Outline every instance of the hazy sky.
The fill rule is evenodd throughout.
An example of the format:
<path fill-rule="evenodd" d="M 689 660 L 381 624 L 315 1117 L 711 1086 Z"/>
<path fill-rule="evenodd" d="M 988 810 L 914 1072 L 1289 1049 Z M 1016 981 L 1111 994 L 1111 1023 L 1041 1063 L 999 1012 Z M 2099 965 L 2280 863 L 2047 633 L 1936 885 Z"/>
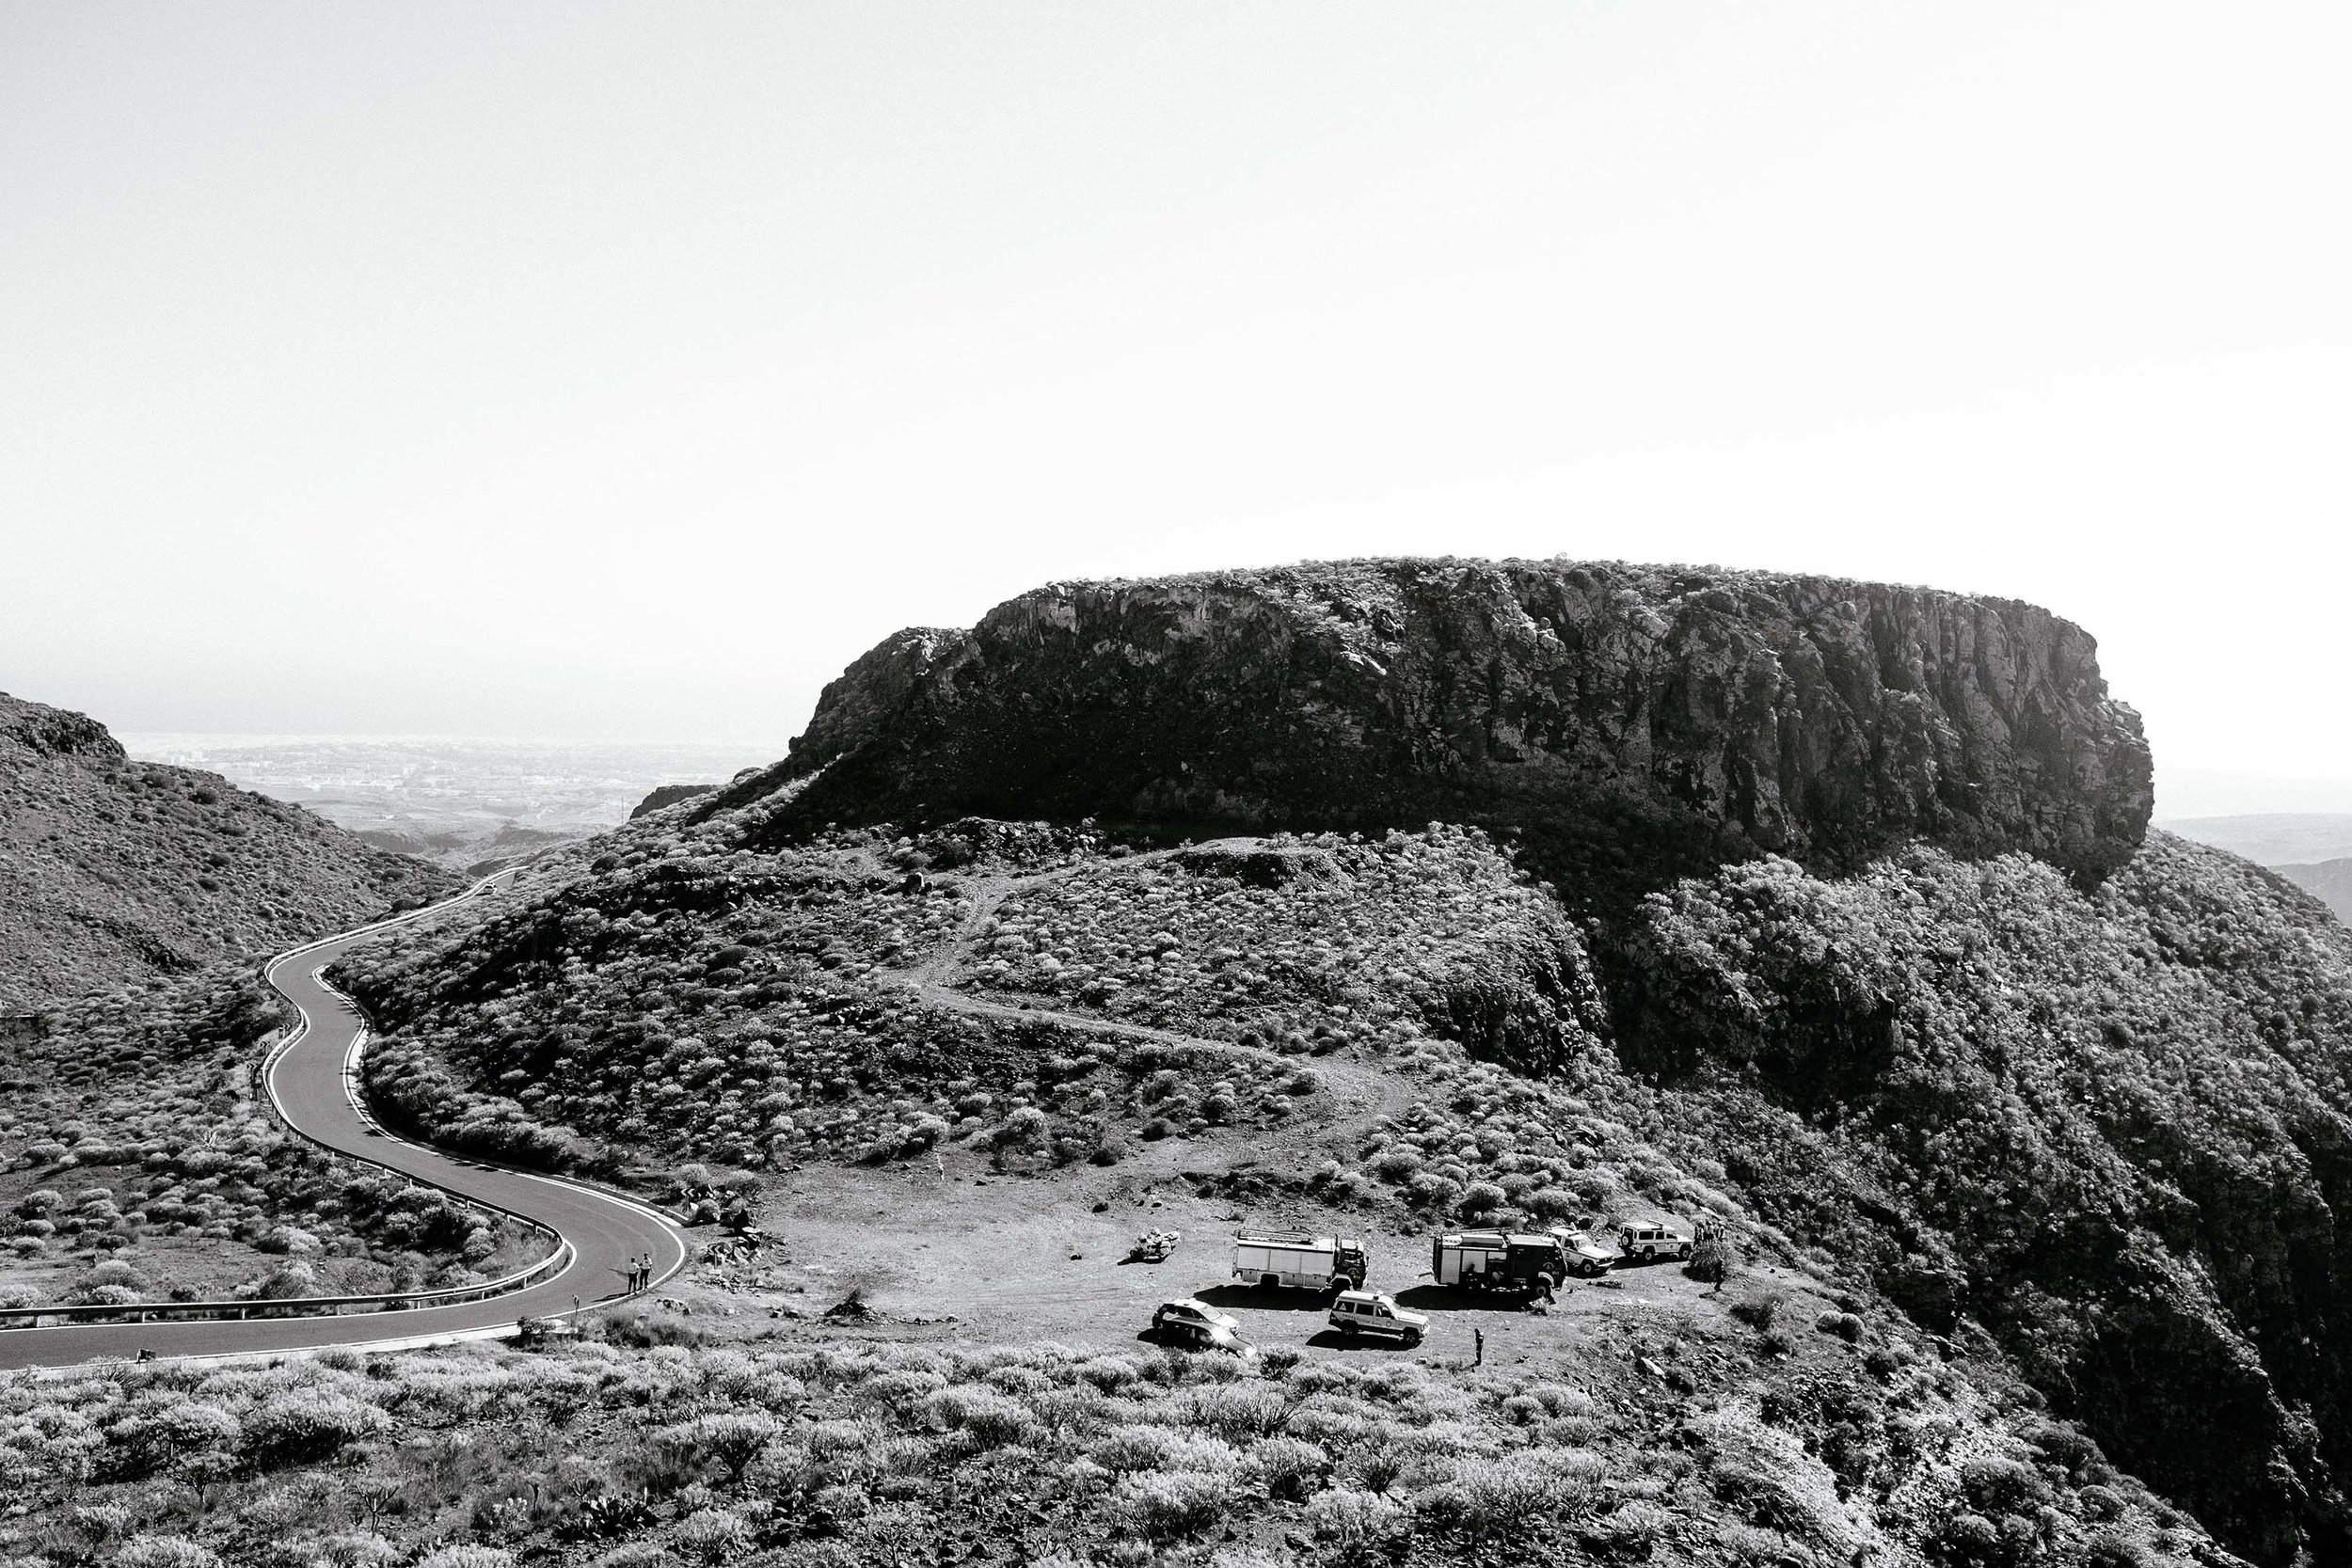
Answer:
<path fill-rule="evenodd" d="M 124 729 L 410 732 L 782 743 L 843 663 L 902 624 L 961 624 L 1039 581 L 1379 552 L 1581 555 L 1814 569 L 2031 597 L 2091 627 L 2114 689 L 2144 710 L 2174 811 L 2214 772 L 2280 778 L 2351 810 L 2352 752 L 2342 692 L 2352 485 L 2352 12 L 2342 6 L 1483 4 L 611 6 L 64 6 L 0 4 L 0 689 L 87 709 Z"/>

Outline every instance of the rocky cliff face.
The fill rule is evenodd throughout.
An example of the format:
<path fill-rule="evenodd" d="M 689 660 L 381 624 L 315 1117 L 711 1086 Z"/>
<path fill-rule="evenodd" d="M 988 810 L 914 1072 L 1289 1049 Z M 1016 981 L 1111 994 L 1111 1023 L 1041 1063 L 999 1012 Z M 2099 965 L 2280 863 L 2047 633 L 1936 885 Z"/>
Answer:
<path fill-rule="evenodd" d="M 1606 563 L 1385 560 L 1041 588 L 997 608 L 970 631 L 903 631 L 865 656 L 830 687 L 786 763 L 713 799 L 712 811 L 807 778 L 790 816 L 804 821 L 1052 816 L 1258 827 L 1418 824 L 1433 817 L 1518 829 L 1574 902 L 1582 885 L 1635 889 L 1767 850 L 1837 871 L 1917 837 L 1969 855 L 2024 848 L 2090 883 L 2125 861 L 2140 841 L 2152 804 L 2150 759 L 2136 713 L 2107 696 L 2090 637 L 2066 621 L 2019 602 L 1808 577 Z"/>
<path fill-rule="evenodd" d="M 83 715 L 0 695 L 0 1014 L 33 1012 L 83 993 L 221 959 L 274 950 L 350 925 L 401 898 L 421 898 L 450 885 L 451 878 L 419 862 L 377 850 L 304 811 L 237 789 L 216 775 L 132 761 L 102 724 Z"/>
<path fill-rule="evenodd" d="M 710 793 L 718 787 L 714 784 L 671 784 L 658 786 L 646 794 L 629 813 L 629 819 L 634 820 L 685 800 Z"/>

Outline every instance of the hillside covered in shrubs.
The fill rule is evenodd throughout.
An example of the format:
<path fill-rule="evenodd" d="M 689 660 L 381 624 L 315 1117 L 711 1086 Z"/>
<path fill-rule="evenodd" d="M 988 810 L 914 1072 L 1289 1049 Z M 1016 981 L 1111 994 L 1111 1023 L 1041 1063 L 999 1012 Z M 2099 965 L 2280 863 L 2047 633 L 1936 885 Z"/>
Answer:
<path fill-rule="evenodd" d="M 288 1132 L 261 1095 L 257 1074 L 264 1050 L 287 1019 L 284 1005 L 254 977 L 223 968 L 81 1000 L 54 1015 L 0 1028 L 0 1305 L 247 1299 L 395 1291 L 489 1277 L 545 1249 L 539 1238 L 400 1177 L 334 1159 Z"/>
<path fill-rule="evenodd" d="M 186 974 L 221 959 L 257 957 L 342 929 L 397 904 L 419 903 L 453 886 L 447 874 L 415 860 L 376 849 L 307 812 L 237 788 L 215 774 L 132 760 L 101 724 L 84 716 L 0 694 L 0 1016 L 24 1015 L 144 975 Z"/>
<path fill-rule="evenodd" d="M 502 893 L 358 949 L 335 973 L 376 1021 L 363 1081 L 388 1122 L 482 1156 L 581 1173 L 874 1251 L 895 1214 L 930 1216 L 913 1249 L 1001 1246 L 958 1216 L 1073 1209 L 1101 1229 L 1184 1196 L 1222 1226 L 1252 1215 L 1366 1237 L 1406 1293 L 1434 1231 L 1673 1220 L 1699 1231 L 1707 1296 L 1609 1279 L 1502 1365 L 1279 1352 L 1238 1364 L 1136 1358 L 1131 1323 L 1064 1310 L 1076 1348 L 977 1344 L 951 1315 L 812 1317 L 784 1296 L 713 1295 L 728 1347 L 675 1315 L 608 1320 L 605 1346 L 294 1371 L 362 1406 L 342 1448 L 426 1463 L 395 1386 L 479 1378 L 487 1410 L 579 1426 L 580 1475 L 431 1482 L 339 1528 L 334 1560 L 404 1560 L 428 1549 L 570 1560 L 875 1561 L 1084 1513 L 1089 1526 L 1023 1540 L 1081 1561 L 1853 1560 L 1988 1568 L 2080 1562 L 2352 1560 L 2352 1329 L 2341 1306 L 2352 1238 L 2352 935 L 2275 876 L 2146 829 L 2146 750 L 2080 631 L 2026 606 L 1813 579 L 1561 563 L 1360 563 L 1040 591 L 964 634 L 909 634 L 854 665 L 784 764 L 541 856 Z M 651 1379 L 692 1391 L 641 1399 L 669 1425 L 746 1417 L 690 1462 L 596 1415 Z M 240 1524 L 150 1513 L 75 1526 L 108 1551 L 142 1533 L 235 1560 Z M 264 1518 L 279 1460 L 246 1450 L 244 1394 L 195 1420 Z M 96 1457 L 112 1416 L 47 1413 L 16 1428 L 25 1443 L 79 1431 Z M 1187 1414 L 1232 1399 L 1263 1407 L 1256 1429 Z"/>
<path fill-rule="evenodd" d="M 25 1506 L 0 1524 L 8 1561 L 488 1568 L 645 1568 L 672 1564 L 812 1568 L 918 1561 L 1335 1568 L 1455 1562 L 1721 1564 L 2054 1561 L 2104 1567 L 2219 1560 L 2203 1532 L 1996 1374 L 1777 1320 L 1773 1297 L 1756 1296 L 1737 1327 L 1709 1335 L 1682 1324 L 1571 1370 L 1511 1370 L 1276 1352 L 1255 1360 L 1046 1343 L 982 1348 L 785 1336 L 647 1348 L 633 1319 L 603 1319 L 596 1337 L 535 1352 L 470 1348 L 431 1354 L 324 1354 L 267 1368 L 122 1367 L 0 1378 L 0 1474 Z"/>
<path fill-rule="evenodd" d="M 1251 1162 L 1258 1197 L 1401 1238 L 1461 1224 L 1588 1223 L 1663 1212 L 1728 1227 L 1741 1252 L 1835 1283 L 1868 1330 L 1990 1358 L 2235 1548 L 2265 1561 L 2339 1538 L 2344 1333 L 2335 1301 L 2352 938 L 2312 919 L 2302 895 L 2245 863 L 2160 834 L 2095 893 L 2024 855 L 1971 863 L 1921 847 L 1838 879 L 1768 859 L 1680 883 L 1640 906 L 1627 934 L 1588 932 L 1499 844 L 1475 831 L 1285 835 L 1136 848 L 1092 828 L 963 822 L 918 834 L 846 828 L 775 847 L 757 806 L 696 823 L 661 812 L 536 871 L 515 898 L 368 949 L 342 972 L 387 1029 L 367 1069 L 378 1102 L 438 1139 L 661 1187 L 682 1162 L 756 1178 L 813 1161 L 893 1164 L 964 1148 L 1022 1168 L 1113 1164 L 1163 1139 Z"/>

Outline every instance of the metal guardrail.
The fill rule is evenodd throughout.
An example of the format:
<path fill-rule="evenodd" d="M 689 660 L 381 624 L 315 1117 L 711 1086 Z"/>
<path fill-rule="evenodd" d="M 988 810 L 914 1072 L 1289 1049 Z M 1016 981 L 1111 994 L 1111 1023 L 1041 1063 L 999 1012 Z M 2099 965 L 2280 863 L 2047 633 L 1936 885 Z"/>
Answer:
<path fill-rule="evenodd" d="M 559 1237 L 557 1250 L 529 1266 L 499 1279 L 477 1284 L 397 1292 L 271 1299 L 44 1306 L 0 1309 L 0 1330 L 88 1323 L 135 1323 L 175 1321 L 274 1319 L 341 1315 L 349 1310 L 405 1310 L 469 1303 L 524 1289 L 542 1277 L 568 1267 L 575 1255 L 571 1243 Z"/>
<path fill-rule="evenodd" d="M 400 1171 L 331 1146 L 294 1124 L 278 1101 L 269 1073 L 276 1061 L 310 1033 L 310 1019 L 303 1012 L 300 1022 L 262 1053 L 258 1066 L 259 1088 L 288 1131 L 333 1159 L 375 1167 L 411 1183 L 437 1188 L 478 1212 L 511 1219 L 557 1243 L 547 1257 L 499 1279 L 470 1285 L 370 1294 L 246 1300 L 37 1306 L 0 1309 L 0 1332 L 86 1323 L 142 1323 L 157 1322 L 281 1319 L 342 1315 L 347 1311 L 409 1310 L 465 1304 L 516 1291 L 567 1268 L 577 1256 L 572 1243 L 550 1226 L 489 1200 L 461 1192 L 431 1178 Z M 475 895 L 502 871 L 483 879 L 464 895 L 279 954 L 262 966 L 265 984 L 278 964 L 322 946 L 419 919 Z"/>

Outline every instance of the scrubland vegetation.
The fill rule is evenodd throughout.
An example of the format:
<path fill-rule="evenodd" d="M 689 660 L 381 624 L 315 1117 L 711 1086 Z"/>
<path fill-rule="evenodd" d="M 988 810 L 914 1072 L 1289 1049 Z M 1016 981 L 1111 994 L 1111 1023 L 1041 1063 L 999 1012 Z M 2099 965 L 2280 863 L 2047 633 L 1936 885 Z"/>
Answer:
<path fill-rule="evenodd" d="M 0 1304 L 128 1304 L 143 1300 L 252 1299 L 392 1291 L 488 1277 L 540 1251 L 544 1243 L 431 1189 L 330 1157 L 289 1133 L 259 1095 L 257 1072 L 267 1039 L 286 1021 L 282 1004 L 251 976 L 223 969 L 62 1007 L 39 1027 L 19 1027 L 0 1046 Z"/>
<path fill-rule="evenodd" d="M 977 1559 L 1041 1563 L 1360 1564 L 1434 1562 L 1845 1563 L 1854 1555 L 1953 1563 L 2188 1561 L 2212 1549 L 2200 1531 L 1999 1377 L 1886 1341 L 1783 1332 L 1765 1296 L 1749 1312 L 1763 1328 L 1613 1343 L 1574 1371 L 1533 1373 L 1275 1354 L 1259 1362 L 1044 1344 L 974 1350 L 861 1342 L 676 1345 L 643 1350 L 629 1322 L 608 1324 L 611 1339 L 530 1352 L 481 1349 L 364 1358 L 334 1353 L 274 1368 L 90 1368 L 0 1379 L 0 1472 L 31 1509 L 0 1529 L 5 1561 L 234 1564 L 840 1564 Z"/>
<path fill-rule="evenodd" d="M 1116 1161 L 1136 1142 L 1216 1127 L 1280 1125 L 1319 1085 L 1311 1068 L 1028 1022 L 975 1018 L 929 1005 L 886 974 L 943 946 L 970 914 L 970 893 L 956 880 L 912 889 L 890 837 L 853 832 L 798 852 L 722 851 L 661 835 L 544 900 L 485 919 L 457 937 L 419 932 L 354 958 L 339 972 L 385 1026 L 366 1063 L 369 1085 L 383 1110 L 441 1142 L 522 1162 L 604 1175 L 643 1171 L 645 1156 L 760 1169 L 809 1159 L 891 1161 L 969 1140 L 1022 1165 Z M 1043 833 L 981 863 L 960 836 L 938 839 L 939 855 L 996 869 L 1037 863 L 1055 837 Z"/>
<path fill-rule="evenodd" d="M 2334 1359 L 2338 1255 L 2331 1215 L 2352 1196 L 2344 1045 L 2352 1017 L 2352 953 L 2297 893 L 2244 864 L 2154 834 L 2138 860 L 2093 895 L 2023 856 L 1970 863 L 1921 848 L 1840 880 L 1766 859 L 1677 885 L 1611 927 L 1578 927 L 1496 843 L 1475 831 L 1297 835 L 1137 850 L 1085 830 L 968 822 L 922 835 L 853 828 L 757 850 L 757 808 L 688 826 L 677 813 L 649 816 L 542 877 L 534 893 L 356 958 L 346 976 L 388 1027 L 369 1076 L 385 1105 L 438 1139 L 658 1185 L 685 1160 L 745 1173 L 822 1160 L 887 1162 L 964 1148 L 1023 1168 L 1118 1161 L 1163 1137 L 1216 1148 L 1320 1145 L 1293 1196 L 1404 1234 L 1460 1224 L 1583 1223 L 1665 1212 L 1713 1226 L 1731 1250 L 1840 1282 L 1858 1341 L 1913 1329 L 2009 1363 L 2123 1460 L 2257 1558 L 2340 1528 L 2332 1481 L 2352 1418 Z M 1327 1104 L 1332 1073 L 1378 1075 L 1390 1102 L 1345 1122 Z M 2040 1550 L 1989 1537 L 1949 1561 L 2033 1561 Z"/>
<path fill-rule="evenodd" d="M 1783 860 L 1734 866 L 1651 899 L 1613 993 L 1629 1021 L 1620 1042 L 1629 1061 L 1665 1076 L 1676 1120 L 1720 1153 L 1735 1188 L 1761 1212 L 1877 1285 L 1917 1323 L 1946 1332 L 1981 1323 L 2036 1382 L 2137 1466 L 2250 1552 L 2280 1552 L 2276 1520 L 2299 1515 L 2326 1541 L 2344 1542 L 2345 1510 L 2333 1477 L 2352 1473 L 2352 1378 L 2345 1373 L 2345 1205 L 2352 1184 L 2352 937 L 2297 889 L 2235 858 L 2157 832 L 2125 869 L 2087 896 L 2048 867 L 2020 855 L 1970 863 L 1920 848 L 1845 880 L 1816 879 Z"/>
<path fill-rule="evenodd" d="M 1487 835 L 1456 829 L 1127 847 L 1092 830 L 969 822 L 917 835 L 863 827 L 758 848 L 750 812 L 690 825 L 671 811 L 552 858 L 511 895 L 360 951 L 340 972 L 382 1026 L 366 1074 L 382 1113 L 444 1144 L 675 1194 L 691 1179 L 754 1205 L 760 1174 L 823 1162 L 888 1165 L 946 1156 L 1034 1173 L 1121 1164 L 1151 1145 L 1187 1144 L 1193 1165 L 1312 1147 L 1295 1169 L 1262 1171 L 1286 1202 L 1392 1234 L 1674 1214 L 1721 1241 L 1721 1300 L 1748 1338 L 1692 1359 L 1691 1334 L 1585 1347 L 1537 1372 L 1401 1370 L 1415 1388 L 1364 1393 L 1348 1363 L 1273 1357 L 1263 1370 L 1100 1350 L 659 1346 L 636 1343 L 303 1372 L 372 1411 L 343 1445 L 372 1474 L 422 1453 L 398 1386 L 492 1377 L 525 1421 L 575 1422 L 569 1472 L 492 1482 L 517 1446 L 394 1509 L 340 1513 L 319 1560 L 402 1560 L 463 1549 L 575 1560 L 884 1560 L 917 1543 L 1037 1527 L 1035 1556 L 1437 1561 L 1496 1549 L 1650 1560 L 1837 1560 L 1865 1542 L 1947 1565 L 2135 1560 L 2213 1548 L 2130 1477 L 2143 1477 L 2248 1554 L 2281 1561 L 2343 1518 L 2332 1482 L 2352 1417 L 2337 1365 L 2335 1214 L 2352 1200 L 2351 951 L 2292 890 L 2248 866 L 2161 836 L 2095 894 L 2023 857 L 1967 863 L 1920 848 L 1839 880 L 1767 859 L 1676 885 L 1613 924 L 1581 927 Z M 71 1209 L 82 1291 L 167 1287 L 140 1262 L 165 1230 L 268 1246 L 282 1226 L 308 1234 L 271 1263 L 418 1272 L 416 1238 L 460 1268 L 485 1242 L 423 1222 L 272 1140 L 230 1082 L 265 1022 L 163 1022 L 211 1053 L 179 1060 L 130 1026 L 131 998 L 120 1022 L 28 1042 L 50 1099 L 11 1104 L 25 1182 L 18 1251 L 54 1259 Z M 273 1469 L 237 1437 L 200 1509 L 90 1523 L 92 1553 L 176 1551 L 130 1537 L 184 1535 L 236 1561 L 247 1510 L 278 1495 L 360 1497 L 360 1473 L 322 1457 Z M 101 1123 L 99 1063 L 171 1085 L 150 1125 Z M 87 1199 L 56 1165 L 134 1148 L 142 1180 Z M 658 1431 L 742 1417 L 697 1463 L 657 1473 Z M 1191 1415 L 1215 1397 L 1295 1403 L 1283 1424 L 1248 1434 Z M 1315 1413 L 1429 1407 L 1400 1451 Z M 721 1364 L 793 1386 L 788 1399 L 712 1394 L 701 1368 Z M 206 1117 L 230 1118 L 228 1172 L 183 1152 Z M 1811 1277 L 1837 1299 L 1784 1312 L 1771 1280 Z M 703 1391 L 610 1405 L 657 1372 Z"/>
<path fill-rule="evenodd" d="M 1016 892 L 982 929 L 970 976 L 978 987 L 1068 999 L 1109 1016 L 1304 1053 L 1359 1041 L 1376 1050 L 1406 1050 L 1432 1033 L 1533 1071 L 1560 1071 L 1597 1053 L 1605 1026 L 1581 939 L 1551 900 L 1478 832 L 1433 824 L 1426 833 L 1277 835 L 1265 840 L 1222 841 L 1137 862 L 1107 861 Z"/>

